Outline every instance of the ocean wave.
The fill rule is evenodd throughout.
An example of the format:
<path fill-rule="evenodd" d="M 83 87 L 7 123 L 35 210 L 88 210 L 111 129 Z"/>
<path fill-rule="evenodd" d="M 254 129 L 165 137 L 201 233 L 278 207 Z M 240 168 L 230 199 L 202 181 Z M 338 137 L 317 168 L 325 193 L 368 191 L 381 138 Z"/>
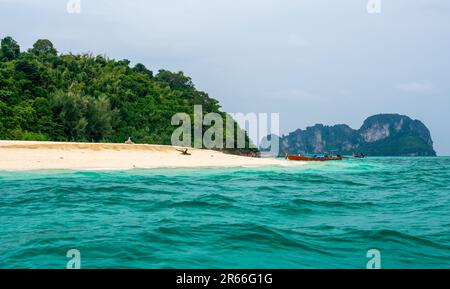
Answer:
<path fill-rule="evenodd" d="M 378 248 L 382 251 L 383 266 L 390 268 L 444 268 L 450 258 L 450 225 L 448 221 L 450 209 L 450 161 L 439 158 L 422 162 L 413 158 L 377 158 L 358 161 L 347 161 L 324 164 L 305 164 L 267 167 L 249 168 L 168 169 L 113 171 L 82 171 L 0 173 L 0 268 L 60 268 L 65 266 L 65 253 L 68 248 L 80 248 L 86 268 L 178 268 L 210 267 L 215 268 L 361 268 L 365 267 L 367 249 Z"/>

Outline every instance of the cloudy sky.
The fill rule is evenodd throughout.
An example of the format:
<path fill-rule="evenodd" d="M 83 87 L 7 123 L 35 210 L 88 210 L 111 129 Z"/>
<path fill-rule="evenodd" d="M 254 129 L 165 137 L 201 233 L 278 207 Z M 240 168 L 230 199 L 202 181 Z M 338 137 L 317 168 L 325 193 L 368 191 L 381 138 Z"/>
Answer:
<path fill-rule="evenodd" d="M 379 113 L 401 113 L 421 120 L 430 128 L 438 154 L 450 155 L 450 29 L 450 0 L 381 0 L 381 14 L 369 14 L 366 8 L 368 0 L 95 0 L 81 0 L 81 13 L 68 13 L 66 5 L 69 0 L 0 0 L 0 38 L 9 35 L 16 39 L 24 50 L 30 47 L 37 38 L 49 38 L 60 52 L 105 54 L 112 58 L 126 58 L 134 63 L 141 62 L 154 71 L 162 68 L 184 72 L 192 77 L 197 87 L 221 101 L 224 110 L 230 112 L 279 112 L 282 134 L 317 123 L 330 124 L 345 123 L 358 129 L 366 117 Z"/>

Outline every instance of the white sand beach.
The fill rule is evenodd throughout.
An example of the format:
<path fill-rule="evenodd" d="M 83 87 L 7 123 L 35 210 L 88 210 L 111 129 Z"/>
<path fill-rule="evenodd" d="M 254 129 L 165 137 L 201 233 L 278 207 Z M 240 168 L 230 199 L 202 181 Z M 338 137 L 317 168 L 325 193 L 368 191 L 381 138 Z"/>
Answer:
<path fill-rule="evenodd" d="M 124 144 L 89 143 L 44 142 L 26 141 L 0 141 L 0 170 L 9 170 L 13 171 L 28 170 L 67 169 L 84 169 L 88 170 L 111 169 L 158 168 L 178 167 L 183 168 L 212 167 L 256 166 L 279 165 L 287 163 L 283 160 L 270 158 L 254 158 L 231 155 L 212 150 L 194 149 L 189 149 L 190 156 L 181 154 L 177 149 L 182 149 L 172 146 L 137 144 L 128 145 Z"/>

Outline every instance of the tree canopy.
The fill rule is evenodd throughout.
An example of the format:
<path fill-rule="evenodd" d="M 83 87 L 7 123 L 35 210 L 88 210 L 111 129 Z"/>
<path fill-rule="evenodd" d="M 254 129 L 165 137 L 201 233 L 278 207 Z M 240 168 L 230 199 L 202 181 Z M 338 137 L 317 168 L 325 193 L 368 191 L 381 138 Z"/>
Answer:
<path fill-rule="evenodd" d="M 18 44 L 13 38 L 9 37 L 5 37 L 5 38 L 1 40 L 0 59 L 8 60 L 12 60 L 16 58 L 20 53 L 20 48 Z"/>
<path fill-rule="evenodd" d="M 34 43 L 32 50 L 31 48 L 30 51 L 30 52 L 37 55 L 44 54 L 48 54 L 57 55 L 57 51 L 53 46 L 52 42 L 46 39 L 40 39 Z"/>

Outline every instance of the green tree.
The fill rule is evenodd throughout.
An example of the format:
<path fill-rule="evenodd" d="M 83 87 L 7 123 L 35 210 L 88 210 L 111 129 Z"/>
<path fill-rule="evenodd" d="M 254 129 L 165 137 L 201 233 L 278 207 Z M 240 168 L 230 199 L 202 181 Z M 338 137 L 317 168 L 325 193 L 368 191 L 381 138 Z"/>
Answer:
<path fill-rule="evenodd" d="M 83 117 L 83 113 L 86 109 L 86 104 L 80 94 L 71 92 L 64 92 L 60 90 L 51 95 L 50 101 L 56 124 L 59 129 L 60 130 L 55 132 L 55 139 L 73 141 L 85 139 L 85 135 L 86 121 Z"/>
<path fill-rule="evenodd" d="M 86 135 L 88 140 L 92 140 L 97 142 L 102 140 L 106 140 L 110 138 L 113 130 L 112 126 L 115 118 L 117 114 L 116 111 L 111 110 L 111 106 L 109 101 L 106 96 L 103 95 L 98 99 L 89 98 L 88 103 L 85 119 L 86 118 L 87 123 L 86 128 Z"/>
<path fill-rule="evenodd" d="M 20 47 L 16 41 L 11 37 L 6 37 L 1 40 L 1 50 L 0 59 L 3 59 L 9 61 L 14 59 L 19 56 L 20 52 Z"/>
<path fill-rule="evenodd" d="M 134 66 L 133 71 L 144 74 L 150 77 L 151 79 L 153 76 L 153 72 L 146 68 L 146 66 L 141 63 L 139 63 Z"/>
<path fill-rule="evenodd" d="M 184 73 L 180 71 L 180 72 L 175 73 L 165 70 L 159 70 L 159 72 L 156 76 L 155 78 L 160 81 L 168 83 L 171 88 L 175 90 L 193 90 L 195 87 L 193 83 L 191 78 L 184 75 Z"/>
<path fill-rule="evenodd" d="M 48 136 L 52 134 L 54 128 L 53 115 L 50 105 L 49 101 L 45 98 L 41 97 L 37 97 L 33 102 L 33 107 L 36 113 L 37 120 L 36 121 L 36 131 Z"/>
<path fill-rule="evenodd" d="M 57 56 L 57 51 L 54 47 L 51 41 L 50 41 L 46 39 L 39 39 L 33 44 L 33 48 L 29 50 L 31 51 L 30 52 L 36 55 L 48 54 Z"/>

